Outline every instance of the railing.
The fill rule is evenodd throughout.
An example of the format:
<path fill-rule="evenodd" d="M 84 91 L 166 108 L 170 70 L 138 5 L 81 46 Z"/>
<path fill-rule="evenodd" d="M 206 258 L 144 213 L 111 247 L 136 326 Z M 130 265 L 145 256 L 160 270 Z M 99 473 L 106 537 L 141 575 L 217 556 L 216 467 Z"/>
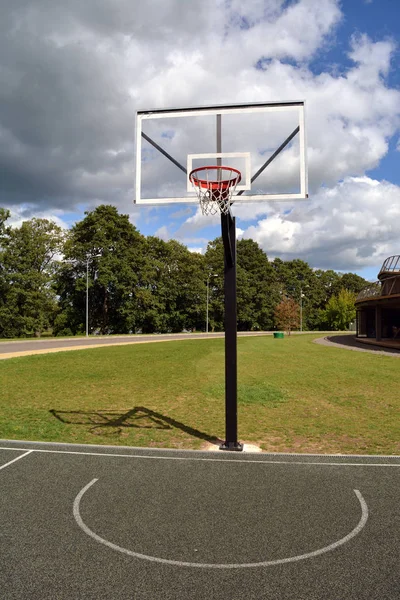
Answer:
<path fill-rule="evenodd" d="M 381 295 L 382 283 L 379 281 L 375 281 L 377 282 L 372 283 L 366 287 L 361 290 L 357 296 L 356 301 L 356 302 L 369 298 L 373 298 Z"/>
<path fill-rule="evenodd" d="M 400 271 L 400 255 L 396 255 L 394 256 L 388 257 L 384 262 L 378 275 L 378 279 L 381 273 L 386 272 Z"/>
<path fill-rule="evenodd" d="M 357 302 L 371 298 L 375 298 L 381 296 L 400 295 L 400 276 L 397 275 L 387 278 L 382 281 L 377 281 L 370 284 L 361 290 L 357 296 L 356 301 Z M 381 270 L 382 272 L 383 266 Z"/>

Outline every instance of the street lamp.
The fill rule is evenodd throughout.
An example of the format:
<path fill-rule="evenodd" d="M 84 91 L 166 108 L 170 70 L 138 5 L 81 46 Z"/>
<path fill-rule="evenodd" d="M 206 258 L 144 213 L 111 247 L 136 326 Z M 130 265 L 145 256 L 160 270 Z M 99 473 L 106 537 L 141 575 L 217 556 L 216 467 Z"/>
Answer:
<path fill-rule="evenodd" d="M 302 332 L 302 298 L 306 296 L 302 293 L 302 287 L 300 284 L 300 332 Z"/>
<path fill-rule="evenodd" d="M 92 255 L 88 253 L 86 256 L 86 337 L 90 336 L 89 335 L 89 262 L 93 259 L 101 256 L 101 254 Z"/>
<path fill-rule="evenodd" d="M 208 335 L 209 323 L 209 286 L 210 278 L 213 277 L 217 277 L 217 274 L 215 274 L 209 273 L 207 280 L 207 292 L 206 311 L 206 332 Z"/>

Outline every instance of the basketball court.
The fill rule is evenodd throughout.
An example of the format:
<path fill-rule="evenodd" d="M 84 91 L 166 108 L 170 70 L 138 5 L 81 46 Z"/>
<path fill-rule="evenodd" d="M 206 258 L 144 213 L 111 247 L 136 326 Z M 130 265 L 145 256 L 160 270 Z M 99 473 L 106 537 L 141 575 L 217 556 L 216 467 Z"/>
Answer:
<path fill-rule="evenodd" d="M 400 513 L 400 457 L 245 454 L 237 436 L 236 224 L 231 208 L 249 202 L 304 200 L 308 198 L 304 101 L 199 107 L 138 111 L 136 121 L 136 170 L 135 203 L 147 206 L 199 202 L 203 215 L 220 215 L 224 250 L 225 376 L 226 437 L 218 452 L 206 452 L 0 441 L 1 596 L 8 599 L 57 600 L 76 598 L 154 600 L 222 599 L 267 600 L 392 600 L 400 595 L 399 559 Z"/>
<path fill-rule="evenodd" d="M 158 598 L 175 599 L 319 599 L 395 599 L 400 591 L 399 559 L 400 513 L 400 457 L 284 455 L 137 449 L 133 448 L 45 444 L 0 441 L 1 518 L 1 561 L 0 590 L 6 599 L 47 599 L 96 598 L 148 600 Z"/>

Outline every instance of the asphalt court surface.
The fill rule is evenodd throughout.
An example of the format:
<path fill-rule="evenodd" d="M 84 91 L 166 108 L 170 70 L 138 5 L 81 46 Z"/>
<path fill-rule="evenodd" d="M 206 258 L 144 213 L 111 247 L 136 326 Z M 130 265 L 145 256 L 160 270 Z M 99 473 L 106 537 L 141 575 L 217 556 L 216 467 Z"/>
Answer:
<path fill-rule="evenodd" d="M 6 599 L 174 599 L 233 599 L 303 600 L 395 599 L 400 597 L 400 457 L 380 457 L 253 454 L 139 449 L 122 447 L 78 446 L 0 441 L 0 596 Z"/>

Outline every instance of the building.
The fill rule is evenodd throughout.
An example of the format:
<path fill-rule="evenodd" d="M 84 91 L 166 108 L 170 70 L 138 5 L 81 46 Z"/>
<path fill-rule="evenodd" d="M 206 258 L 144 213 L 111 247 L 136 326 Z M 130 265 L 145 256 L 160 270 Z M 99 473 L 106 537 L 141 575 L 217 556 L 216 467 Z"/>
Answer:
<path fill-rule="evenodd" d="M 356 310 L 356 337 L 368 341 L 383 342 L 387 341 L 394 345 L 393 341 L 400 344 L 400 254 L 386 258 L 378 275 L 378 280 L 365 288 L 358 294 L 355 304 Z"/>

